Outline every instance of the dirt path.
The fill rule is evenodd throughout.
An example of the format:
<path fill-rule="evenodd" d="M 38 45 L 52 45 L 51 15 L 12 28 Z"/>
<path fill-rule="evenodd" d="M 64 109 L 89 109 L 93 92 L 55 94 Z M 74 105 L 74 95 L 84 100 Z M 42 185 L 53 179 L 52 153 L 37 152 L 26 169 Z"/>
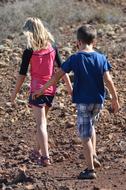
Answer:
<path fill-rule="evenodd" d="M 124 22 L 119 24 L 111 25 L 105 25 L 104 23 L 102 30 L 99 30 L 98 46 L 107 53 L 113 68 L 112 73 L 114 81 L 118 90 L 122 109 L 118 114 L 114 115 L 109 113 L 108 109 L 110 105 L 110 101 L 106 100 L 104 109 L 101 114 L 99 123 L 96 127 L 97 135 L 97 152 L 102 165 L 102 167 L 97 170 L 97 179 L 89 181 L 77 180 L 77 175 L 86 167 L 81 143 L 77 135 L 76 126 L 76 111 L 75 106 L 71 104 L 71 101 L 66 92 L 61 81 L 55 100 L 53 108 L 50 111 L 48 118 L 49 143 L 50 149 L 50 153 L 52 160 L 52 165 L 47 168 L 41 167 L 30 160 L 29 153 L 35 145 L 35 139 L 34 135 L 36 130 L 33 115 L 25 100 L 28 96 L 27 90 L 28 88 L 28 79 L 25 83 L 18 98 L 18 104 L 16 109 L 11 107 L 10 102 L 10 97 L 11 89 L 13 88 L 22 54 L 22 49 L 17 42 L 13 43 L 15 39 L 5 39 L 0 47 L 0 93 L 1 97 L 0 104 L 0 188 L 3 190 L 9 189 L 20 190 L 97 190 L 126 190 L 126 126 L 126 74 L 126 59 L 125 36 L 126 26 Z M 71 36 L 74 32 L 74 27 L 81 24 L 79 23 L 74 23 L 70 26 L 65 26 L 61 31 L 63 38 L 62 45 L 60 48 L 62 56 L 66 58 L 68 54 L 75 51 L 75 42 Z"/>

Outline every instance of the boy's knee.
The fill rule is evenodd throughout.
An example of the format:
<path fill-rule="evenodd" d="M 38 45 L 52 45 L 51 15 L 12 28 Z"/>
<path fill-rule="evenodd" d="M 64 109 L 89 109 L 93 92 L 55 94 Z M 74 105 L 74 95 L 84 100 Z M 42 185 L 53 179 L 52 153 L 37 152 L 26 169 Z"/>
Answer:
<path fill-rule="evenodd" d="M 89 137 L 84 137 L 83 139 L 82 137 L 82 142 L 85 143 L 89 142 L 90 139 L 91 141 L 91 138 Z"/>

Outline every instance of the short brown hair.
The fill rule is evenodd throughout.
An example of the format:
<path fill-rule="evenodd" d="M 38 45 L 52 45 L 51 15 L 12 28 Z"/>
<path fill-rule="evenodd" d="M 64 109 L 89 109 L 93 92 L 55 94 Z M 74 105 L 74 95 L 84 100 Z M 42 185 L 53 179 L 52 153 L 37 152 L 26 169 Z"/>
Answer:
<path fill-rule="evenodd" d="M 94 27 L 90 25 L 86 25 L 84 26 L 80 26 L 82 27 L 78 28 L 77 33 L 77 39 L 83 42 L 84 43 L 89 44 L 87 45 L 91 44 L 96 37 L 96 29 L 94 29 Z"/>

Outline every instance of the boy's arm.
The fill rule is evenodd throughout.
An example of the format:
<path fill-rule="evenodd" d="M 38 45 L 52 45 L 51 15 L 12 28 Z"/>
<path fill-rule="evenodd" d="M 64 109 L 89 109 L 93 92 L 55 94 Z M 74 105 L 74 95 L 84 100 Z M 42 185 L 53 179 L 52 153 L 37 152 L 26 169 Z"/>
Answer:
<path fill-rule="evenodd" d="M 69 95 L 73 94 L 72 93 L 72 85 L 68 74 L 65 73 L 65 76 L 64 74 L 62 78 L 66 85 L 67 90 Z M 60 69 L 60 67 L 57 68 L 56 66 L 55 71 L 56 72 L 58 72 Z"/>
<path fill-rule="evenodd" d="M 13 105 L 14 103 L 14 101 L 18 92 L 19 92 L 22 85 L 24 81 L 26 76 L 24 75 L 20 75 L 19 73 L 19 75 L 16 82 L 15 88 L 12 93 L 11 97 L 11 101 Z"/>
<path fill-rule="evenodd" d="M 72 85 L 68 74 L 66 74 L 62 77 L 66 85 L 67 90 L 69 95 L 73 94 L 72 93 Z M 62 64 L 62 60 L 59 53 L 58 49 L 55 45 L 56 55 L 56 64 L 58 67 L 58 71 L 59 69 L 60 68 Z"/>
<path fill-rule="evenodd" d="M 33 93 L 32 97 L 34 100 L 37 96 L 38 97 L 43 94 L 45 90 L 49 88 L 50 86 L 55 85 L 56 85 L 56 84 L 60 79 L 60 77 L 61 79 L 64 74 L 65 76 L 65 72 L 61 69 L 59 69 L 59 71 L 55 73 L 52 77 L 42 88 L 42 89 L 39 90 Z"/>
<path fill-rule="evenodd" d="M 116 113 L 120 108 L 119 101 L 118 100 L 118 96 L 113 82 L 111 77 L 109 73 L 109 71 L 106 71 L 104 74 L 104 82 L 105 82 L 108 89 L 109 89 L 111 96 L 112 94 L 112 98 L 111 102 L 112 100 L 111 107 L 114 113 Z"/>

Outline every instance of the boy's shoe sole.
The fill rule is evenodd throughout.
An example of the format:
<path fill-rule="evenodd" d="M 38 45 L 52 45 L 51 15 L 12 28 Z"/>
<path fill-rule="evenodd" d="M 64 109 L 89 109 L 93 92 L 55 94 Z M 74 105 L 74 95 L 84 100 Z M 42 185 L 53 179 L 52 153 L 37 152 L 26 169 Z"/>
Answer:
<path fill-rule="evenodd" d="M 94 155 L 93 157 L 94 167 L 99 168 L 97 167 L 101 167 L 101 163 L 99 162 L 98 157 Z"/>
<path fill-rule="evenodd" d="M 79 174 L 78 179 L 84 180 L 89 179 L 96 179 L 96 174 L 94 170 L 89 170 L 87 169 L 85 170 Z"/>

